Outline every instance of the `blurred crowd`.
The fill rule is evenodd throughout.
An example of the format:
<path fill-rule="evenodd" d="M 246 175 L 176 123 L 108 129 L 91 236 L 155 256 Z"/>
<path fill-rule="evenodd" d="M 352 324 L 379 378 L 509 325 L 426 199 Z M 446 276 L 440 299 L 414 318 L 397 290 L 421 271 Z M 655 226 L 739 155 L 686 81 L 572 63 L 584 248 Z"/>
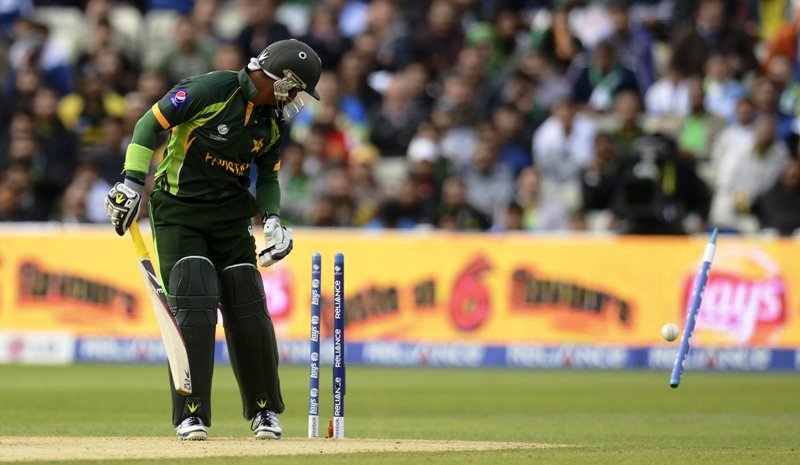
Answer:
<path fill-rule="evenodd" d="M 2 102 L 0 109 L 0 221 L 108 222 L 102 200 L 112 184 L 120 180 L 125 151 L 137 119 L 181 78 L 218 69 L 239 69 L 270 42 L 295 36 L 317 49 L 323 63 L 319 103 L 307 97 L 304 112 L 286 125 L 281 157 L 282 219 L 293 226 L 548 232 L 583 231 L 647 234 L 687 234 L 717 228 L 732 233 L 795 234 L 800 226 L 800 121 L 797 116 L 800 99 L 800 7 L 795 0 L 610 0 L 599 1 L 471 0 L 19 0 L 0 3 Z"/>

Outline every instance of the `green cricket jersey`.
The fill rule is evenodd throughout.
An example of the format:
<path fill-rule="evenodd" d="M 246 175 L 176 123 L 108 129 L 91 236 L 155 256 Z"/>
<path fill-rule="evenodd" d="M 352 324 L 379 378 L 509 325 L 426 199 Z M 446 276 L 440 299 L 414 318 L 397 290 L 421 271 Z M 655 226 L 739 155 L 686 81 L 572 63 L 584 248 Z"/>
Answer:
<path fill-rule="evenodd" d="M 216 71 L 182 80 L 144 115 L 137 124 L 126 154 L 125 168 L 127 176 L 142 180 L 149 169 L 157 134 L 163 130 L 172 129 L 164 158 L 156 170 L 155 183 L 158 188 L 178 198 L 205 201 L 224 200 L 249 189 L 251 164 L 255 164 L 257 172 L 256 201 L 260 212 L 279 213 L 280 195 L 277 172 L 280 167 L 279 153 L 281 134 L 280 116 L 274 107 L 254 106 L 251 100 L 258 93 L 245 68 L 240 71 Z"/>

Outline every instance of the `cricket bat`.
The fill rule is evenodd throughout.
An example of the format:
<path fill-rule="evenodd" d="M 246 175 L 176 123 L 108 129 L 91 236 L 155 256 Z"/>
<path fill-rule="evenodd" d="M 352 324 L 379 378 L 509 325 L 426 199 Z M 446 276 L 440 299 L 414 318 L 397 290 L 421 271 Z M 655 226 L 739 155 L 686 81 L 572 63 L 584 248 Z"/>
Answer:
<path fill-rule="evenodd" d="M 192 383 L 189 363 L 184 341 L 179 328 L 169 308 L 166 296 L 153 267 L 146 247 L 136 221 L 128 228 L 135 245 L 140 271 L 147 285 L 152 307 L 155 313 L 168 361 L 175 391 L 185 396 L 192 394 Z"/>

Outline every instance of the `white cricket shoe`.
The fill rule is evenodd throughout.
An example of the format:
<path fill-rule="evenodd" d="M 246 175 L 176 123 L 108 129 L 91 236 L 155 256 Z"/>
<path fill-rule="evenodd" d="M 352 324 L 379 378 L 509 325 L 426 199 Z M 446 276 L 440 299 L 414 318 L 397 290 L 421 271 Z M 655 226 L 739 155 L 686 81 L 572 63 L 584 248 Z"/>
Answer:
<path fill-rule="evenodd" d="M 188 416 L 177 426 L 176 431 L 177 435 L 180 440 L 202 441 L 207 439 L 207 433 L 206 428 L 201 419 L 196 416 Z"/>
<path fill-rule="evenodd" d="M 274 412 L 264 409 L 266 410 L 260 410 L 252 421 L 251 428 L 256 439 L 280 439 L 282 434 L 282 428 L 277 416 Z"/>

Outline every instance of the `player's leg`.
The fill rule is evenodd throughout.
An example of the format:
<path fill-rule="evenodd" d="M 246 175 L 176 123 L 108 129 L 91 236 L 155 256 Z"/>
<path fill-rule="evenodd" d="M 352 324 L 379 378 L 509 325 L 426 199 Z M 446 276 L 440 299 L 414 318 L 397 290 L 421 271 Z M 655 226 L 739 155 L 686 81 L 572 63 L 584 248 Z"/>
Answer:
<path fill-rule="evenodd" d="M 216 270 L 209 259 L 201 256 L 189 256 L 181 259 L 175 264 L 169 276 L 169 305 L 181 330 L 186 347 L 192 379 L 192 394 L 184 397 L 172 389 L 173 424 L 178 427 L 177 434 L 182 439 L 205 439 L 205 426 L 211 426 L 211 392 L 214 362 L 215 328 L 217 322 L 218 282 Z"/>
<path fill-rule="evenodd" d="M 171 388 L 173 425 L 178 427 L 177 434 L 182 439 L 206 439 L 205 426 L 211 425 L 211 402 L 210 398 L 213 372 L 214 338 L 218 297 L 218 281 L 215 269 L 206 256 L 208 252 L 206 238 L 194 228 L 184 225 L 185 221 L 193 216 L 186 213 L 186 206 L 161 192 L 155 192 L 151 198 L 151 223 L 159 269 L 171 310 L 181 330 L 186 346 L 192 377 L 193 391 L 191 396 L 183 397 Z"/>
<path fill-rule="evenodd" d="M 255 242 L 245 226 L 237 236 L 216 244 L 225 244 L 226 251 L 212 246 L 211 257 L 219 255 L 219 262 L 225 258 L 235 263 L 224 268 L 220 275 L 220 304 L 231 363 L 241 393 L 244 417 L 252 421 L 251 425 L 256 437 L 277 439 L 281 437 L 281 427 L 276 414 L 282 413 L 284 409 L 278 373 L 278 355 L 275 331 L 266 306 L 266 299 L 260 274 L 255 265 Z"/>

